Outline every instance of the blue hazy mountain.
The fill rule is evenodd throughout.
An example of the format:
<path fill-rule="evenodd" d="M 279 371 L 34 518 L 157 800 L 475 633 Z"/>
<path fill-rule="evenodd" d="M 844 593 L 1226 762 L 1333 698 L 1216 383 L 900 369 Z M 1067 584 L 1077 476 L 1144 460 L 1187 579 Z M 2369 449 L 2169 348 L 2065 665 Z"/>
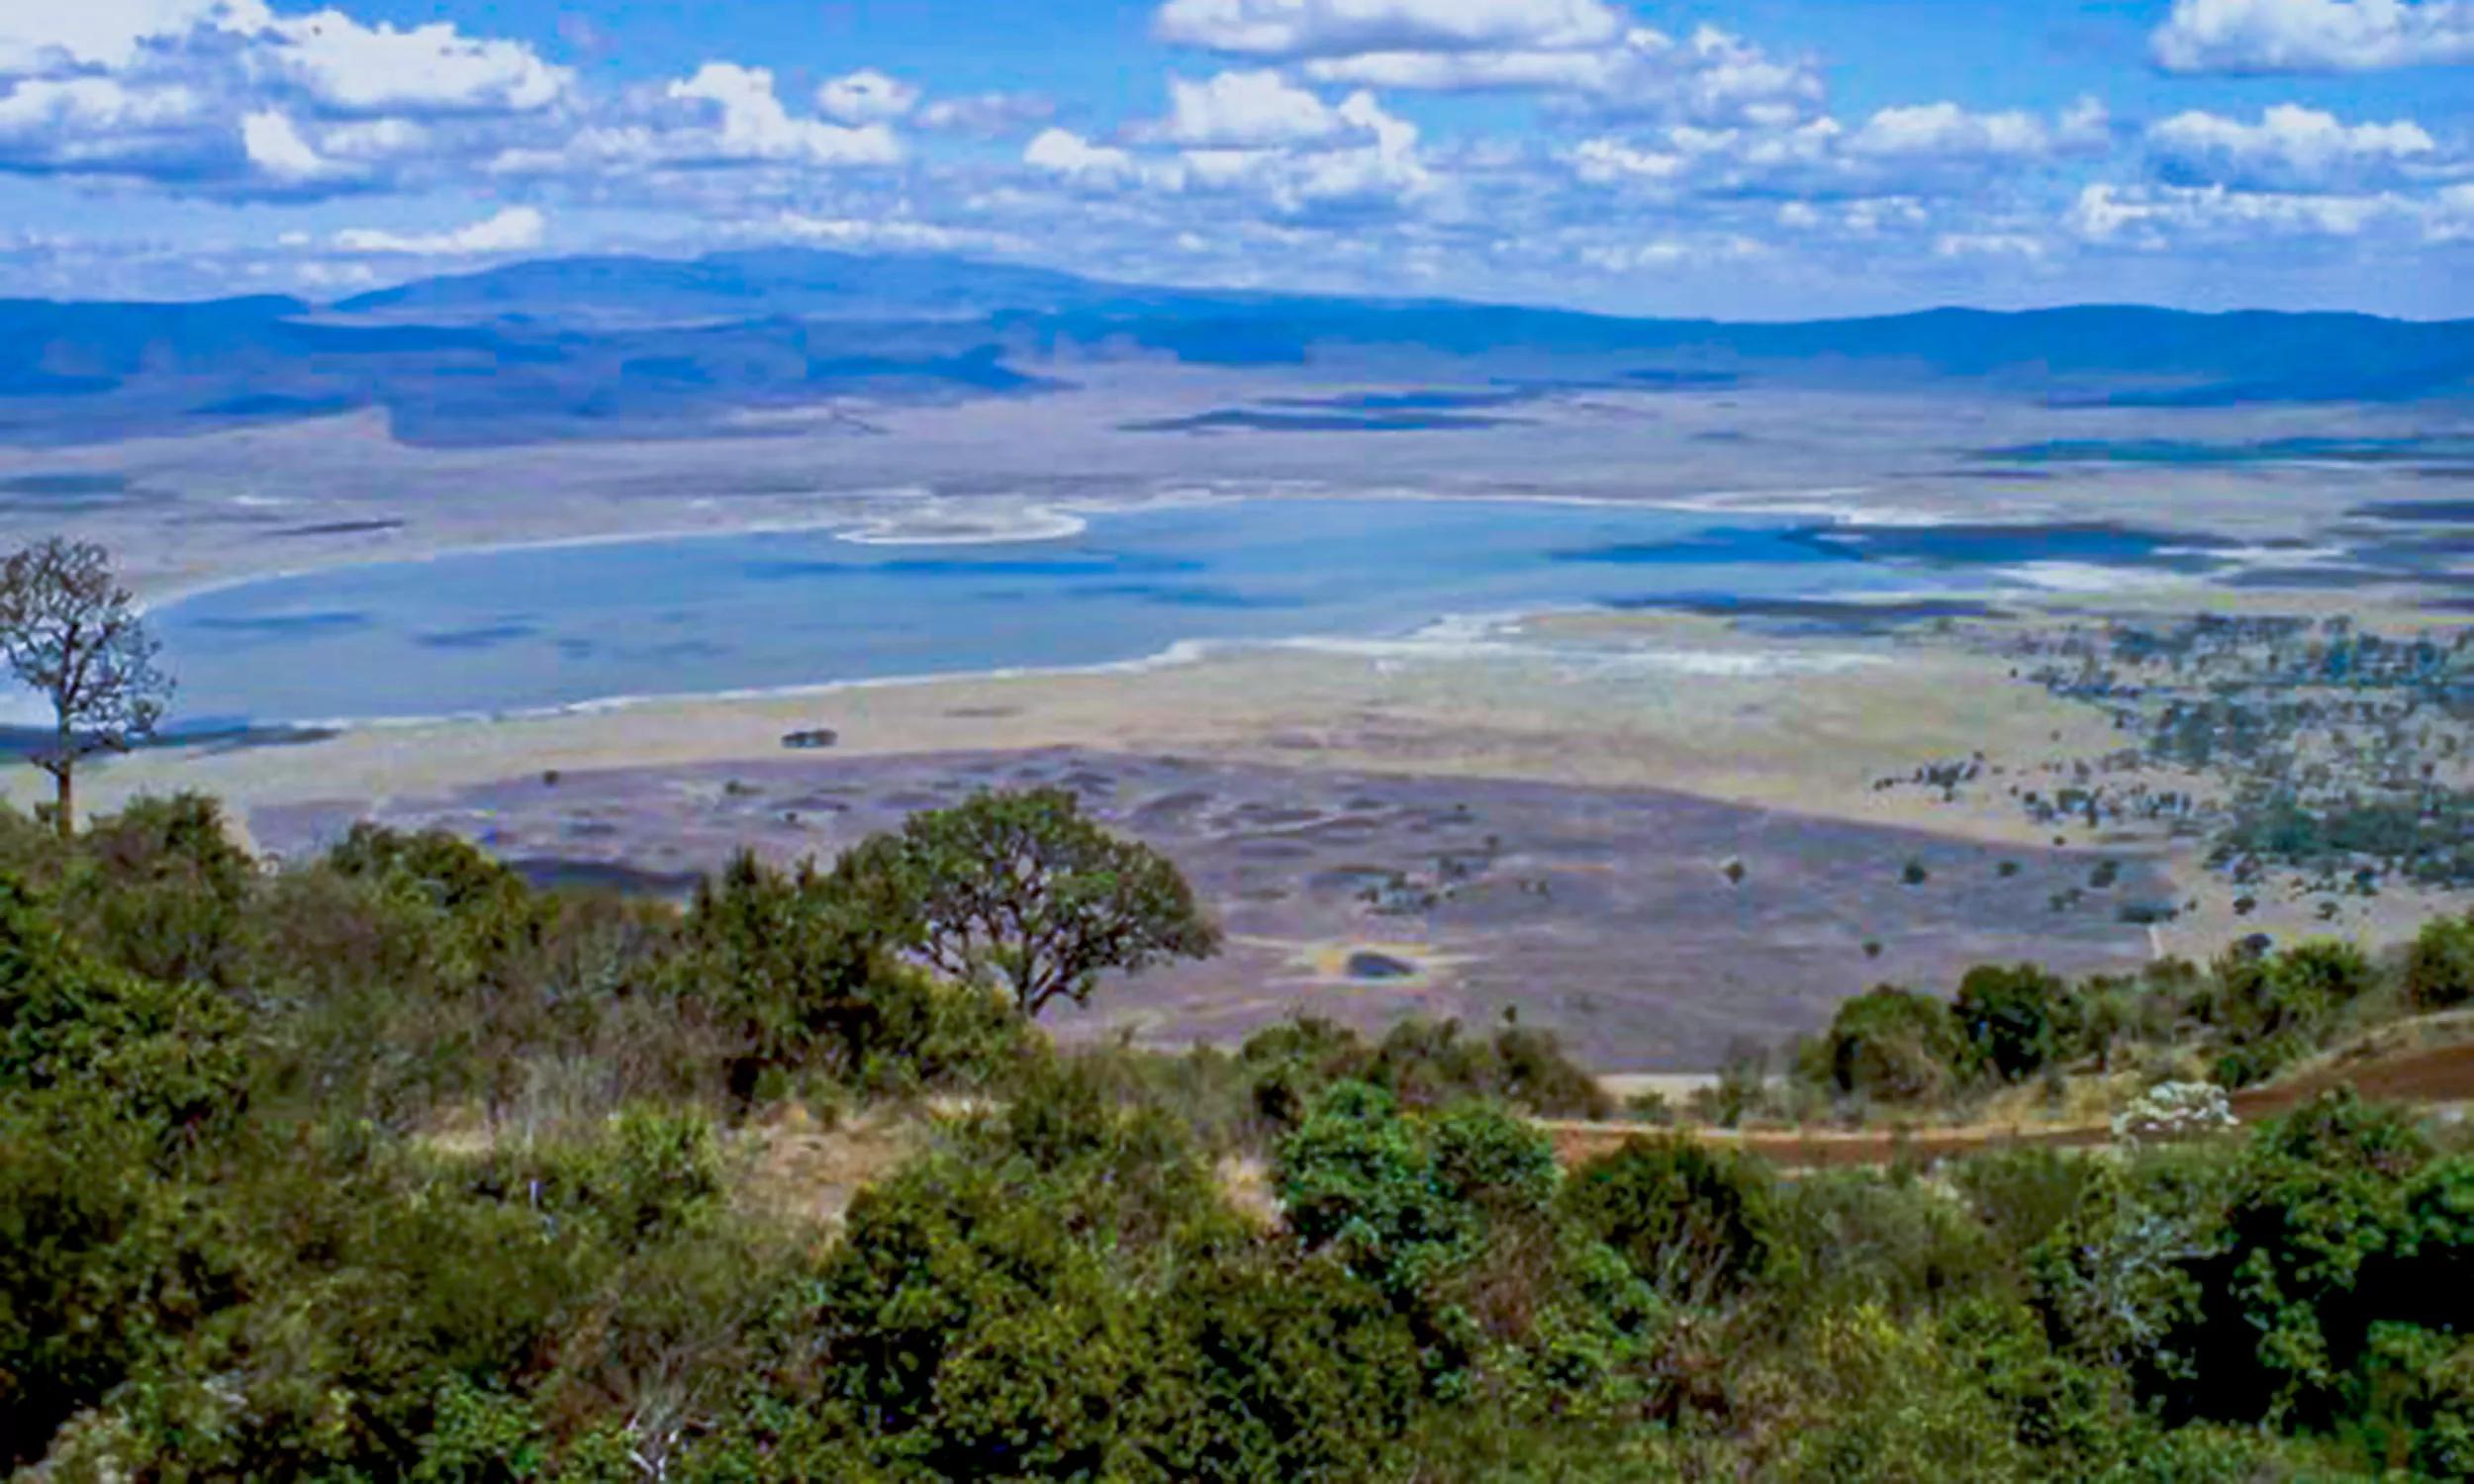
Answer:
<path fill-rule="evenodd" d="M 1128 292 L 1062 272 L 929 254 L 867 255 L 796 248 L 768 248 L 715 254 L 685 261 L 626 256 L 591 256 L 523 262 L 469 275 L 430 279 L 356 297 L 333 307 L 341 315 L 450 323 L 512 315 L 613 325 L 739 321 L 777 316 L 868 320 L 968 320 L 1007 310 L 1059 311 L 1122 300 Z"/>
<path fill-rule="evenodd" d="M 739 413 L 856 395 L 886 401 L 1037 395 L 1089 360 L 1130 356 L 1258 369 L 1276 384 L 1284 367 L 1407 387 L 1452 384 L 1502 407 L 1587 386 L 1672 392 L 1767 386 L 1968 389 L 2064 405 L 2168 407 L 2474 398 L 2474 322 L 2415 323 L 2344 314 L 2200 314 L 2111 305 L 2007 313 L 1952 309 L 1878 318 L 1771 324 L 1630 319 L 1541 308 L 1150 287 L 938 255 L 870 256 L 782 248 L 674 260 L 610 256 L 544 260 L 413 284 L 325 306 L 269 296 L 174 305 L 0 301 L 0 442 L 87 442 L 382 409 L 407 440 L 457 444 L 714 433 Z M 1485 418 L 1406 417 L 1398 406 L 1369 405 L 1389 425 L 1483 425 Z"/>

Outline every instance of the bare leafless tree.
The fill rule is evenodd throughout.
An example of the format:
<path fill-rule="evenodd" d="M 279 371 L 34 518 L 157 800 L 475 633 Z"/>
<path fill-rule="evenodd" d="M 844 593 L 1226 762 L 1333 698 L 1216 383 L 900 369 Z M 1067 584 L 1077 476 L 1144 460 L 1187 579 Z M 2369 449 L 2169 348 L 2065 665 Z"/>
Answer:
<path fill-rule="evenodd" d="M 146 627 L 134 599 L 112 574 L 108 554 L 100 545 L 52 537 L 14 553 L 0 569 L 0 650 L 19 682 L 47 697 L 55 715 L 55 741 L 30 759 L 56 781 L 56 825 L 63 839 L 74 833 L 74 773 L 81 759 L 100 751 L 128 751 L 135 741 L 150 735 L 165 711 L 173 683 L 154 666 L 159 644 Z"/>

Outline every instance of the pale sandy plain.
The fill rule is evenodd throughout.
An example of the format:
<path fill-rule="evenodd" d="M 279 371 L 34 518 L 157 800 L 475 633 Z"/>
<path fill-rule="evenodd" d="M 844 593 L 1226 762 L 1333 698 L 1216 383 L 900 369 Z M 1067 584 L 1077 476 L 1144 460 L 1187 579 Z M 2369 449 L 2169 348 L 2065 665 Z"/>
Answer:
<path fill-rule="evenodd" d="M 9 541 L 58 529 L 112 544 L 143 594 L 161 602 L 198 587 L 345 562 L 411 559 L 474 546 L 809 525 L 887 525 L 920 534 L 1020 531 L 1082 507 L 1210 495 L 1367 494 L 1612 499 L 1877 522 L 2111 520 L 2248 542 L 2257 566 L 2299 570 L 2339 561 L 2349 511 L 2371 502 L 2449 494 L 2395 470 L 2316 467 L 2033 470 L 1987 467 L 1972 450 L 2053 436 L 2234 438 L 2378 433 L 2394 415 L 2375 410 L 2054 415 L 2027 407 L 1838 395 L 1773 399 L 1602 393 L 1551 405 L 1522 426 L 1473 434 L 1132 436 L 1121 425 L 1242 400 L 1251 388 L 1238 376 L 1149 372 L 1108 378 L 1074 396 L 941 409 L 838 408 L 761 439 L 469 450 L 405 448 L 368 417 L 100 449 L 0 450 L 0 480 L 29 473 L 114 472 L 131 480 L 131 498 L 0 511 Z M 837 760 L 1061 747 L 1314 770 L 1666 790 L 1773 811 L 2023 848 L 2054 842 L 1995 797 L 1957 807 L 1874 781 L 1979 751 L 2017 773 L 2117 746 L 2104 716 L 2015 681 L 2002 661 L 1930 632 L 1756 634 L 1708 617 L 1599 614 L 1540 617 L 1469 642 L 1244 649 L 1099 672 L 960 678 L 748 696 L 659 700 L 541 716 L 366 726 L 298 746 L 157 750 L 96 767 L 82 789 L 86 806 L 108 811 L 137 793 L 198 788 L 228 799 L 238 822 L 285 805 L 340 801 L 381 813 L 508 780 L 784 759 L 784 733 L 830 726 Z M 2026 612 L 2374 609 L 2432 622 L 2411 591 L 2242 592 L 2163 574 L 2047 572 L 1996 599 Z M 2276 902 L 2238 926 L 2185 851 L 2064 829 L 2064 849 L 2126 848 L 2151 855 L 2202 909 L 2151 938 L 2153 951 L 2211 953 L 2241 931 L 2327 928 Z M 2426 906 L 2395 893 L 2333 925 L 2375 939 L 2393 937 Z M 42 780 L 24 768 L 7 774 L 8 796 L 29 803 Z"/>

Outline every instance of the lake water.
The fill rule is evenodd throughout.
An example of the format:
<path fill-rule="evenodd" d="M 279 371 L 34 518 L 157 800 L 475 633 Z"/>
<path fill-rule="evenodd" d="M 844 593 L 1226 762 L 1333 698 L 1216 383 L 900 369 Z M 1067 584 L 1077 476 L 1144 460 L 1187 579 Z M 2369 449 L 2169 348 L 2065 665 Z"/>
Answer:
<path fill-rule="evenodd" d="M 1084 667 L 1155 657 L 1183 641 L 1376 639 L 1413 634 L 1449 617 L 1694 596 L 1745 598 L 1834 596 L 1930 589 L 1938 580 L 1813 540 L 1808 525 L 1633 507 L 1518 502 L 1317 500 L 1165 506 L 1091 516 L 1083 532 L 1040 541 L 873 545 L 819 530 L 506 550 L 336 569 L 200 594 L 157 612 L 185 722 L 330 720 L 521 711 L 632 696 L 700 694 L 1025 668 Z"/>

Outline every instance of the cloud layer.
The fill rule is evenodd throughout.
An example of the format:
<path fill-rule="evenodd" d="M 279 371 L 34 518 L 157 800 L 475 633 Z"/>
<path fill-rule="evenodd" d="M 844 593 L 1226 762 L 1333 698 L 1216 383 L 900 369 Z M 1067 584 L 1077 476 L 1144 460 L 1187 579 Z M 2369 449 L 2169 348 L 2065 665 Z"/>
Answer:
<path fill-rule="evenodd" d="M 2170 71 L 2259 74 L 2360 71 L 2474 61 L 2474 4 L 2464 0 L 2176 0 L 2168 20 L 2152 39 L 2155 60 Z"/>
<path fill-rule="evenodd" d="M 158 203 L 161 238 L 90 241 L 57 221 L 0 241 L 0 277 L 19 288 L 90 281 L 318 289 L 535 251 L 793 240 L 853 249 L 1009 253 L 1130 278 L 1503 295 L 1572 302 L 1836 303 L 1834 299 L 2053 297 L 2179 262 L 2333 283 L 2474 282 L 2474 142 L 2467 118 L 2304 101 L 2282 77 L 2474 64 L 2474 0 L 2178 0 L 2119 66 L 2166 104 L 2121 114 L 2101 95 L 2032 108 L 2002 104 L 1998 80 L 1968 97 L 1855 90 L 1861 108 L 1833 97 L 1831 59 L 1787 36 L 1666 23 L 1617 0 L 1164 0 L 1149 17 L 1158 51 L 1105 108 L 1040 91 L 941 91 L 934 68 L 725 55 L 639 57 L 637 70 L 593 65 L 469 21 L 403 25 L 268 0 L 0 1 L 0 171 L 56 202 Z M 180 246 L 190 221 L 216 223 L 222 237 Z"/>

